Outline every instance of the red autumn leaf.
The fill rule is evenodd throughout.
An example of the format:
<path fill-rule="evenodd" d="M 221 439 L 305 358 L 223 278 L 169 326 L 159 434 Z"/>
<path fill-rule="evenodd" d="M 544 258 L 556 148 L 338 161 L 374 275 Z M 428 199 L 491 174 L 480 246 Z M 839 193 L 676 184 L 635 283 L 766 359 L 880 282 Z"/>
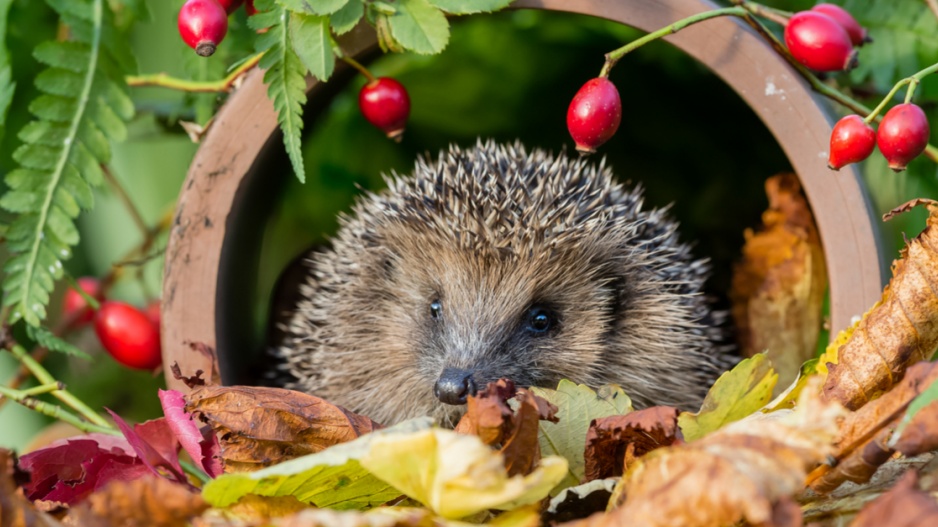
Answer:
<path fill-rule="evenodd" d="M 192 459 L 211 477 L 218 477 L 223 471 L 220 455 L 220 444 L 213 430 L 209 427 L 200 427 L 185 410 L 185 401 L 182 393 L 174 390 L 159 390 L 159 397 L 168 425 L 182 446 Z"/>
<path fill-rule="evenodd" d="M 12 452 L 0 448 L 0 526 L 7 527 L 61 527 L 60 523 L 51 516 L 39 510 L 22 495 L 18 490 L 16 482 L 17 478 Z"/>
<path fill-rule="evenodd" d="M 682 439 L 677 420 L 680 412 L 677 408 L 665 406 L 657 406 L 632 412 L 625 415 L 612 416 L 594 420 L 591 424 L 586 436 L 585 461 L 585 476 L 587 481 L 621 476 L 627 466 L 646 453 L 660 447 L 680 443 Z"/>
<path fill-rule="evenodd" d="M 20 457 L 19 467 L 30 473 L 31 482 L 23 486 L 28 499 L 50 501 L 72 504 L 78 502 L 92 492 L 113 480 L 127 481 L 135 479 L 148 472 L 147 467 L 133 453 L 132 447 L 122 438 L 100 434 L 90 434 L 60 441 Z"/>
<path fill-rule="evenodd" d="M 169 426 L 165 418 L 159 418 L 135 425 L 132 429 L 120 416 L 108 409 L 109 413 L 137 456 L 154 474 L 162 476 L 167 472 L 180 482 L 188 482 L 179 463 L 178 451 L 180 447 L 180 443 Z M 160 469 L 161 467 L 165 472 L 161 474 Z"/>

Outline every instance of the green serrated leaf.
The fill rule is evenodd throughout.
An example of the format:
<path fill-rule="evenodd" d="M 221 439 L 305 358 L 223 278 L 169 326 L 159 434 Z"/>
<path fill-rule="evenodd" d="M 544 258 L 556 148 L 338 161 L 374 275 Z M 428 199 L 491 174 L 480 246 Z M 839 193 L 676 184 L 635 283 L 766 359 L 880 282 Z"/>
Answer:
<path fill-rule="evenodd" d="M 556 390 L 532 387 L 531 391 L 558 407 L 557 417 L 558 423 L 541 420 L 539 430 L 539 443 L 543 456 L 556 455 L 566 458 L 569 463 L 567 476 L 552 490 L 551 495 L 555 495 L 565 488 L 579 484 L 585 474 L 584 448 L 590 422 L 594 419 L 616 415 L 625 415 L 633 410 L 631 400 L 618 385 L 605 385 L 595 391 L 584 385 L 579 385 L 567 380 L 561 380 Z"/>
<path fill-rule="evenodd" d="M 301 457 L 254 472 L 225 474 L 209 482 L 203 487 L 202 496 L 209 503 L 216 507 L 226 507 L 247 494 L 272 497 L 291 496 L 302 502 L 313 504 L 318 508 L 355 509 L 364 509 L 382 504 L 401 495 L 399 491 L 362 468 L 358 461 L 369 451 L 372 442 L 377 438 L 409 433 L 429 429 L 433 422 L 428 418 L 420 418 L 367 434 L 349 442 L 336 445 L 317 453 Z"/>
<path fill-rule="evenodd" d="M 6 33 L 8 22 L 8 13 L 13 0 L 0 0 L 0 139 L 2 139 L 5 133 L 6 121 L 8 110 L 12 101 L 16 84 L 13 80 L 9 54 L 6 45 Z"/>
<path fill-rule="evenodd" d="M 80 358 L 86 360 L 91 360 L 91 356 L 76 346 L 58 337 L 44 327 L 35 327 L 27 325 L 26 329 L 28 337 L 48 350 L 63 353 L 67 355 Z"/>
<path fill-rule="evenodd" d="M 257 50 L 265 53 L 259 62 L 259 67 L 266 69 L 264 81 L 268 86 L 268 96 L 273 103 L 283 135 L 284 145 L 298 179 L 305 183 L 305 173 L 301 149 L 302 115 L 302 107 L 306 101 L 305 69 L 300 59 L 292 48 L 286 10 L 271 5 L 271 12 L 265 13 L 266 17 L 261 18 L 257 15 L 250 18 L 273 22 L 265 33 L 257 39 Z"/>
<path fill-rule="evenodd" d="M 449 24 L 443 12 L 426 0 L 401 0 L 395 4 L 397 12 L 388 18 L 392 35 L 405 49 L 420 54 L 435 54 L 441 52 L 447 45 L 449 38 Z"/>
<path fill-rule="evenodd" d="M 742 361 L 731 370 L 721 375 L 708 392 L 699 412 L 695 413 L 684 412 L 679 415 L 679 425 L 686 441 L 694 441 L 728 424 L 756 412 L 770 401 L 778 376 L 765 354 L 759 354 Z"/>
<path fill-rule="evenodd" d="M 45 316 L 49 295 L 57 280 L 63 276 L 63 261 L 71 257 L 73 247 L 80 241 L 74 220 L 83 208 L 90 208 L 93 203 L 91 188 L 103 181 L 100 165 L 110 158 L 110 141 L 122 139 L 126 134 L 125 120 L 133 115 L 133 104 L 127 94 L 122 67 L 134 68 L 128 47 L 114 28 L 109 8 L 104 0 L 51 0 L 50 4 L 61 14 L 62 20 L 70 29 L 72 41 L 43 43 L 34 50 L 34 56 L 50 68 L 36 76 L 36 85 L 41 93 L 28 107 L 38 120 L 26 125 L 17 136 L 25 142 L 13 154 L 20 166 L 4 178 L 10 188 L 0 200 L 0 206 L 18 214 L 7 233 L 7 245 L 12 254 L 4 267 L 8 274 L 3 281 L 4 305 L 14 307 L 11 320 L 24 319 L 29 326 L 37 327 Z"/>
<path fill-rule="evenodd" d="M 349 0 L 346 5 L 334 13 L 330 18 L 330 22 L 333 30 L 338 36 L 346 33 L 355 27 L 361 19 L 364 13 L 364 3 L 360 0 Z"/>
<path fill-rule="evenodd" d="M 289 10 L 298 13 L 302 13 L 316 15 L 329 15 L 339 10 L 347 4 L 350 0 L 276 0 L 280 5 Z"/>
<path fill-rule="evenodd" d="M 450 14 L 463 15 L 468 14 L 499 11 L 511 4 L 513 0 L 429 0 L 431 4 Z"/>
<path fill-rule="evenodd" d="M 311 74 L 322 81 L 328 80 L 334 70 L 335 58 L 332 50 L 334 45 L 329 28 L 329 18 L 325 16 L 307 15 L 295 12 L 290 14 L 289 31 L 293 49 Z"/>

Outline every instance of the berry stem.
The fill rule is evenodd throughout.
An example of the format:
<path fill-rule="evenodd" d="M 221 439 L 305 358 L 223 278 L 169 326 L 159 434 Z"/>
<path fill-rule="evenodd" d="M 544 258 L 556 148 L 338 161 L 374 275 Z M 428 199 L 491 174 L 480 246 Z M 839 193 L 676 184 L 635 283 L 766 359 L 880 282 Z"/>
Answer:
<path fill-rule="evenodd" d="M 782 55 L 802 76 L 816 92 L 840 104 L 858 114 L 863 115 L 871 114 L 872 110 L 858 101 L 820 81 L 813 73 L 795 60 L 784 45 L 757 19 L 749 15 L 741 17 L 768 41 L 778 53 Z M 925 149 L 924 155 L 934 162 L 938 163 L 938 148 L 930 144 Z M 935 71 L 931 68 L 938 68 L 938 64 L 917 73 L 913 76 L 922 76 Z M 882 119 L 877 113 L 871 121 L 878 122 Z"/>
<path fill-rule="evenodd" d="M 707 11 L 685 18 L 633 41 L 605 55 L 605 62 L 599 75 L 603 78 L 607 77 L 612 68 L 623 56 L 648 43 L 673 34 L 691 25 L 714 18 L 724 16 L 744 16 L 748 11 L 744 8 L 738 6 Z"/>
<path fill-rule="evenodd" d="M 372 83 L 376 81 L 376 78 L 371 74 L 367 68 L 353 58 L 347 56 L 347 55 L 342 52 L 341 59 L 364 75 L 367 79 L 368 83 Z"/>
<path fill-rule="evenodd" d="M 124 79 L 130 87 L 155 86 L 189 92 L 206 92 L 210 93 L 221 92 L 230 92 L 240 77 L 255 66 L 264 53 L 258 53 L 248 58 L 235 68 L 225 78 L 215 81 L 197 81 L 176 78 L 164 73 L 150 74 L 134 76 L 128 76 Z"/>
<path fill-rule="evenodd" d="M 110 426 L 107 421 L 83 402 L 65 389 L 56 389 L 49 392 L 55 397 L 72 409 L 77 412 L 89 422 L 99 426 L 108 427 Z M 10 347 L 11 353 L 21 362 L 40 383 L 44 385 L 51 384 L 58 384 L 58 381 L 20 345 L 17 344 Z"/>
<path fill-rule="evenodd" d="M 876 107 L 863 119 L 868 124 L 878 119 L 879 115 L 882 111 L 886 107 L 901 88 L 903 86 L 910 83 L 911 78 L 905 78 L 896 83 Z"/>

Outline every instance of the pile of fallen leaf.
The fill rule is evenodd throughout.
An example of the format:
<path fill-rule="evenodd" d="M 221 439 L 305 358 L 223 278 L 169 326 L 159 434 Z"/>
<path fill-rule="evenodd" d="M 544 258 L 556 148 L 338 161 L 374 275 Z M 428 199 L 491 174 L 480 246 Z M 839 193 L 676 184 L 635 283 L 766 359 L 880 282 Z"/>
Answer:
<path fill-rule="evenodd" d="M 0 526 L 67 525 L 425 527 L 476 524 L 517 527 L 553 524 L 567 526 L 787 526 L 814 525 L 893 526 L 938 525 L 938 363 L 930 362 L 938 342 L 938 202 L 919 200 L 893 212 L 924 204 L 930 209 L 928 228 L 908 244 L 879 303 L 836 339 L 820 358 L 807 360 L 792 383 L 773 397 L 779 377 L 766 354 L 754 354 L 720 377 L 696 414 L 665 406 L 634 410 L 627 394 L 616 385 L 592 389 L 563 380 L 556 389 L 518 388 L 509 381 L 494 382 L 469 400 L 467 412 L 454 430 L 441 429 L 425 418 L 386 427 L 313 396 L 281 389 L 214 385 L 197 376 L 185 378 L 191 392 L 161 391 L 164 417 L 131 426 L 112 413 L 122 436 L 89 434 L 62 440 L 19 457 L 0 450 Z M 803 238 L 782 233 L 791 244 L 762 244 L 787 253 L 763 258 L 788 264 L 781 274 L 807 296 L 816 294 L 796 273 L 811 271 L 810 229 L 789 222 Z M 778 289 L 760 287 L 753 278 L 749 306 L 757 306 Z M 783 295 L 788 305 L 811 304 L 790 291 Z M 780 277 L 771 265 L 760 272 L 757 265 L 751 276 Z M 761 307 L 744 312 L 756 329 Z M 192 467 L 206 476 L 195 479 Z"/>

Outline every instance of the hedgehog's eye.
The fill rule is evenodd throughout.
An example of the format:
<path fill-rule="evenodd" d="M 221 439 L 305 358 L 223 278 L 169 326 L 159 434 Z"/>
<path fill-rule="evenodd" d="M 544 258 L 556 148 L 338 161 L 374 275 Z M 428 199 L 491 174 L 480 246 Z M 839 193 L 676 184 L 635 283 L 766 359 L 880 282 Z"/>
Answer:
<path fill-rule="evenodd" d="M 528 311 L 527 320 L 527 330 L 536 334 L 542 334 L 551 329 L 555 322 L 555 317 L 550 311 L 542 307 L 535 306 Z"/>
<path fill-rule="evenodd" d="M 430 304 L 430 313 L 431 317 L 435 320 L 441 319 L 442 315 L 442 302 L 438 299 L 434 299 Z"/>

